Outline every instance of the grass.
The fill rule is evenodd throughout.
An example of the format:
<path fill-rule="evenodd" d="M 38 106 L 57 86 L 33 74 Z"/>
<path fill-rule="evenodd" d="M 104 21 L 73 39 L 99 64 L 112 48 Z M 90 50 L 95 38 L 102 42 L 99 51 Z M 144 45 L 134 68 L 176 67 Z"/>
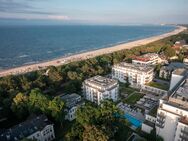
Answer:
<path fill-rule="evenodd" d="M 137 93 L 138 91 L 139 90 L 129 87 L 127 87 L 126 84 L 122 83 L 120 83 L 120 93 L 123 94 L 128 94 L 129 95 L 136 91 Z"/>
<path fill-rule="evenodd" d="M 168 90 L 169 88 L 169 86 L 165 84 L 161 84 L 156 82 L 151 82 L 146 85 L 157 88 L 164 90 Z"/>
<path fill-rule="evenodd" d="M 139 99 L 143 97 L 143 95 L 144 94 L 138 93 L 137 92 L 133 94 L 126 99 L 125 99 L 124 103 L 125 102 L 128 104 L 135 104 Z"/>

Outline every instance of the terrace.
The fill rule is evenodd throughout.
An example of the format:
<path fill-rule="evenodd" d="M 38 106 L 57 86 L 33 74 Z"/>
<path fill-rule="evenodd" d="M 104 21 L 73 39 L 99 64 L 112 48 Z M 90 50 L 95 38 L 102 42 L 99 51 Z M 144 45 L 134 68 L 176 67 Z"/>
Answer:
<path fill-rule="evenodd" d="M 140 97 L 141 99 L 144 95 L 141 93 L 135 92 L 133 93 L 128 97 L 124 100 L 125 103 L 135 105 L 133 104 L 137 104 L 135 103 L 140 100 Z"/>
<path fill-rule="evenodd" d="M 163 83 L 162 85 L 162 83 L 151 81 L 153 82 L 151 82 L 146 85 L 160 89 L 168 91 L 167 90 L 169 89 L 169 85 Z"/>

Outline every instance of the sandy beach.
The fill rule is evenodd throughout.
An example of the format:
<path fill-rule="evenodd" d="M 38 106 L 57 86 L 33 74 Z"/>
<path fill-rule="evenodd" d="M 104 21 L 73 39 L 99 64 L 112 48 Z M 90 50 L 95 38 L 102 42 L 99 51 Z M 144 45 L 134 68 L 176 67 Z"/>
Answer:
<path fill-rule="evenodd" d="M 83 60 L 97 56 L 110 53 L 121 50 L 126 49 L 130 49 L 141 45 L 145 45 L 158 40 L 174 35 L 175 35 L 185 30 L 187 28 L 179 25 L 175 30 L 168 33 L 143 39 L 126 43 L 122 44 L 107 48 L 100 49 L 83 53 L 73 55 L 66 57 L 64 57 L 57 59 L 40 63 L 29 65 L 19 67 L 5 70 L 0 71 L 0 77 L 6 76 L 9 75 L 14 75 L 21 74 L 37 70 L 44 69 L 49 66 L 58 66 L 72 62 L 76 61 Z"/>

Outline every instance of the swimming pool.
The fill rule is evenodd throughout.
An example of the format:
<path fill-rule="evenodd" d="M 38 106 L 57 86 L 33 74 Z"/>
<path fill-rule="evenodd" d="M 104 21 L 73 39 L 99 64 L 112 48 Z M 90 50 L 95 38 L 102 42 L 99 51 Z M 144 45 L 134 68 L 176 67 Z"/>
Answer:
<path fill-rule="evenodd" d="M 142 123 L 141 121 L 130 115 L 126 113 L 124 116 L 131 124 L 138 128 L 139 127 L 141 127 Z"/>

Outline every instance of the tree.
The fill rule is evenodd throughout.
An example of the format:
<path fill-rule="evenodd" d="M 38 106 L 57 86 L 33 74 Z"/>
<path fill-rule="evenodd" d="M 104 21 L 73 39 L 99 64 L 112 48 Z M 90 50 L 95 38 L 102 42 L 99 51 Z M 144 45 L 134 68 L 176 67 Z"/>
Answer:
<path fill-rule="evenodd" d="M 109 137 L 100 129 L 95 126 L 89 126 L 84 130 L 83 135 L 83 141 L 108 141 Z"/>
<path fill-rule="evenodd" d="M 48 110 L 49 98 L 48 98 L 44 95 L 43 95 L 39 89 L 33 89 L 29 95 L 29 104 L 28 102 L 29 106 L 29 111 L 32 112 L 42 111 L 44 113 L 48 113 Z"/>
<path fill-rule="evenodd" d="M 64 118 L 64 107 L 65 105 L 63 101 L 62 101 L 60 97 L 56 97 L 51 101 L 49 103 L 48 109 L 50 110 L 51 114 L 52 117 L 56 119 L 54 120 L 56 120 L 62 123 L 62 122 Z"/>
<path fill-rule="evenodd" d="M 18 93 L 14 99 L 13 98 L 13 102 L 11 108 L 13 112 L 17 115 L 17 117 L 21 119 L 27 116 L 28 114 L 27 104 L 28 102 L 28 97 L 22 93 Z"/>
<path fill-rule="evenodd" d="M 176 53 L 174 49 L 170 47 L 166 47 L 164 51 L 165 56 L 170 57 L 172 57 L 176 55 Z"/>

